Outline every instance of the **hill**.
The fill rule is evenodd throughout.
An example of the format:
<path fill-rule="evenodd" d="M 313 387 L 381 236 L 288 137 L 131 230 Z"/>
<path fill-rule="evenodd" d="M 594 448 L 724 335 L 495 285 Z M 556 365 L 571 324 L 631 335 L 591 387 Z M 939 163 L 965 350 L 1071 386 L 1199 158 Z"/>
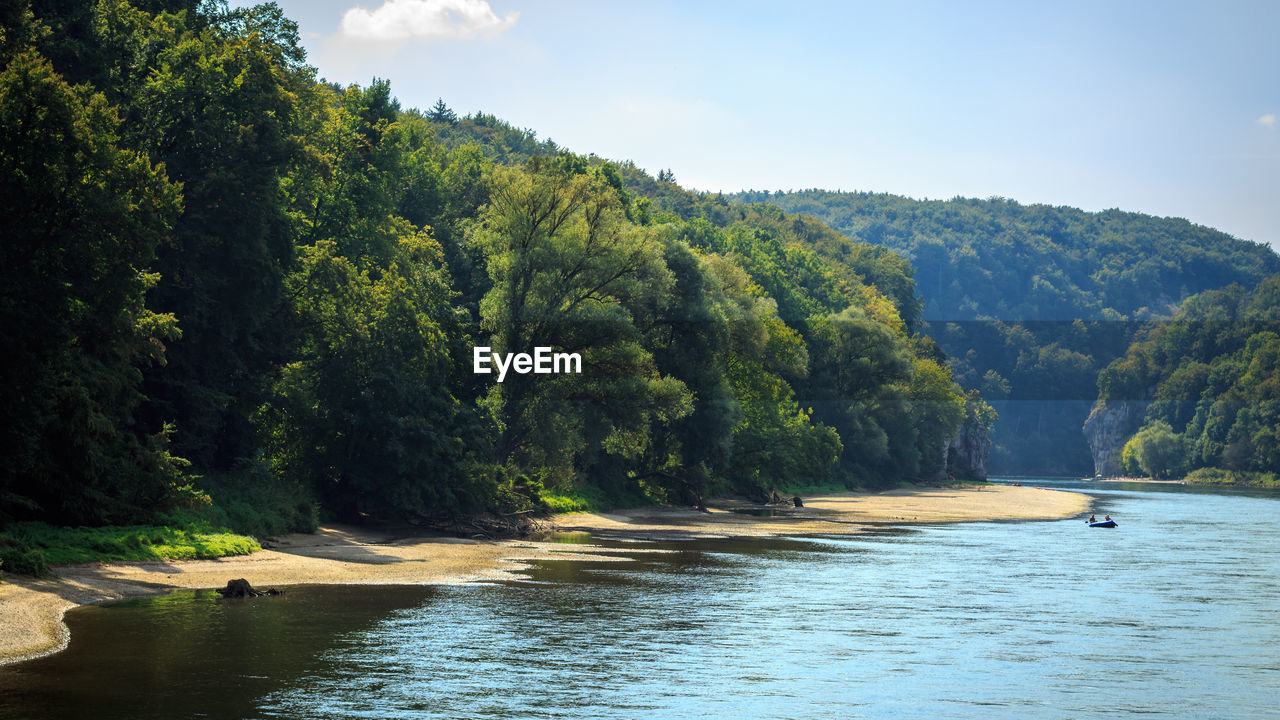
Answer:
<path fill-rule="evenodd" d="M 911 260 L 929 334 L 944 349 L 955 378 L 967 387 L 979 388 L 1001 415 L 993 435 L 992 473 L 1084 474 L 1093 468 L 1090 454 L 1080 430 L 1095 396 L 1097 373 L 1125 351 L 1142 326 L 1170 318 L 1184 298 L 1234 283 L 1249 289 L 1280 269 L 1280 258 L 1270 248 L 1181 220 L 1113 210 L 1091 213 L 1072 208 L 1020 204 L 1008 199 L 923 201 L 886 194 L 810 190 L 790 193 L 746 192 L 730 198 L 744 204 L 765 203 L 819 219 L 856 241 L 890 249 Z"/>
<path fill-rule="evenodd" d="M 386 82 L 343 87 L 317 80 L 300 47 L 296 27 L 275 5 L 231 9 L 220 3 L 156 2 L 46 5 L 7 11 L 0 59 L 0 194 L 10 229 L 0 267 L 0 362 L 22 372 L 0 390 L 6 413 L 0 447 L 8 461 L 0 476 L 0 542 L 19 553 L 45 531 L 30 525 L 188 525 L 266 535 L 314 526 L 317 518 L 404 521 L 446 528 L 518 524 L 528 512 L 622 503 L 700 503 L 708 492 L 769 498 L 773 491 L 833 483 L 871 486 L 980 472 L 989 408 L 954 382 L 935 345 L 922 335 L 909 264 L 891 251 L 852 242 L 813 219 L 688 191 L 629 165 L 573 154 L 485 114 L 459 119 L 441 103 L 426 111 L 402 108 Z M 566 357 L 565 370 L 534 374 L 518 357 L 540 347 Z M 505 377 L 475 372 L 478 348 L 517 363 Z M 949 452 L 958 433 L 972 441 Z"/>
<path fill-rule="evenodd" d="M 1273 485 L 1280 470 L 1280 276 L 1269 277 L 1250 293 L 1235 285 L 1189 297 L 1171 322 L 1143 332 L 1136 343 L 1101 372 L 1099 397 L 1088 427 L 1095 454 L 1110 465 L 1099 470 L 1157 477 L 1234 478 L 1244 482 L 1268 479 Z"/>

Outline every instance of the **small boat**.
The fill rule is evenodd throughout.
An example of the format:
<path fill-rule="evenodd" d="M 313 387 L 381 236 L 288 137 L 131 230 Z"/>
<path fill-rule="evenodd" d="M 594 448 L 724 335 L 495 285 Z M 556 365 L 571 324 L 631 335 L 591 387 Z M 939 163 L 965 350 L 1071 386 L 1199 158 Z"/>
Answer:
<path fill-rule="evenodd" d="M 1106 521 L 1090 523 L 1088 527 L 1099 528 L 1114 528 L 1118 526 L 1114 520 L 1108 520 Z"/>

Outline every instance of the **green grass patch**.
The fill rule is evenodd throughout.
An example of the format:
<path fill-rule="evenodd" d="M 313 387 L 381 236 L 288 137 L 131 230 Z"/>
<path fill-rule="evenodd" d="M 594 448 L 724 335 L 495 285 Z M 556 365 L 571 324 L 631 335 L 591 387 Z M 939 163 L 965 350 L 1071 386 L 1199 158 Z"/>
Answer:
<path fill-rule="evenodd" d="M 609 497 L 599 488 L 591 486 L 566 490 L 544 490 L 539 497 L 541 501 L 552 513 L 587 512 L 600 512 L 614 509 L 620 506 L 616 500 Z"/>
<path fill-rule="evenodd" d="M 1216 485 L 1250 487 L 1280 488 L 1280 476 L 1274 473 L 1231 470 L 1215 468 L 1201 468 L 1190 473 L 1185 479 L 1188 484 L 1205 485 Z"/>
<path fill-rule="evenodd" d="M 143 525 L 64 528 L 37 522 L 10 523 L 0 535 L 0 557 L 11 572 L 35 575 L 48 574 L 48 565 L 119 561 L 153 561 L 199 559 L 249 554 L 262 548 L 255 539 L 213 527 L 187 528 L 157 525 Z"/>
<path fill-rule="evenodd" d="M 539 500 L 550 511 L 554 513 L 585 512 L 605 512 L 621 508 L 644 507 L 665 504 L 668 500 L 659 494 L 661 490 L 645 486 L 623 488 L 612 494 L 597 486 L 586 486 L 582 487 L 542 489 L 539 493 Z"/>
<path fill-rule="evenodd" d="M 203 500 L 176 511 L 139 518 L 141 524 L 99 527 L 58 527 L 38 522 L 11 523 L 0 528 L 0 567 L 11 573 L 38 576 L 49 575 L 49 565 L 120 561 L 156 561 L 202 559 L 248 554 L 261 549 L 258 539 L 293 532 L 314 532 L 318 524 L 317 502 L 306 490 L 282 481 L 260 464 L 249 463 L 231 472 L 192 479 Z"/>

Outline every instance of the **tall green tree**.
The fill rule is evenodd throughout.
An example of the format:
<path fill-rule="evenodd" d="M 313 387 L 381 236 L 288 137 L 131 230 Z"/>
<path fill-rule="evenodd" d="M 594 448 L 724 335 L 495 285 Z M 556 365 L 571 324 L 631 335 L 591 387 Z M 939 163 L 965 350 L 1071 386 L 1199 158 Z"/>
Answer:
<path fill-rule="evenodd" d="M 672 280 L 653 232 L 627 223 L 617 192 L 595 173 L 587 172 L 581 159 L 566 155 L 551 163 L 534 163 L 526 170 L 496 170 L 490 203 L 471 240 L 482 249 L 493 285 L 480 305 L 484 329 L 491 334 L 495 353 L 531 352 L 536 345 L 582 355 L 583 373 L 542 376 L 508 374 L 503 383 L 494 382 L 486 399 L 502 423 L 497 455 L 537 467 L 594 468 L 601 481 L 623 483 L 632 464 L 648 447 L 651 420 L 672 421 L 690 412 L 688 390 L 681 381 L 660 375 L 633 319 L 637 310 L 670 290 Z"/>
<path fill-rule="evenodd" d="M 283 278 L 292 262 L 293 244 L 281 179 L 294 164 L 302 143 L 298 96 L 314 83 L 310 70 L 299 67 L 296 26 L 271 5 L 223 16 L 210 24 L 192 23 L 192 15 L 167 16 L 150 28 L 148 39 L 157 49 L 135 92 L 122 103 L 130 143 L 158 161 L 183 188 L 183 212 L 153 266 L 161 277 L 154 294 L 157 309 L 178 316 L 185 332 L 169 346 L 170 363 L 148 374 L 147 390 L 151 422 L 173 417 L 177 424 L 174 447 L 201 468 L 226 469 L 256 452 L 249 416 L 266 396 L 270 370 L 284 358 L 278 339 L 283 335 Z"/>
<path fill-rule="evenodd" d="M 179 188 L 141 154 L 119 147 L 119 119 L 103 97 L 84 86 L 71 88 L 38 53 L 28 48 L 5 58 L 0 78 L 0 203 L 6 211 L 6 227 L 0 253 L 0 364 L 7 369 L 0 396 L 6 417 L 0 440 L 0 517 L 37 517 L 75 525 L 130 521 L 162 507 L 173 498 L 180 470 L 165 449 L 163 432 L 147 433 L 135 420 L 142 368 L 163 362 L 165 343 L 177 335 L 173 316 L 149 311 L 145 296 L 157 277 L 148 271 L 156 249 L 179 211 Z"/>
<path fill-rule="evenodd" d="M 494 491 L 475 467 L 484 457 L 487 429 L 480 416 L 457 399 L 458 373 L 468 356 L 467 337 L 452 306 L 452 298 L 438 243 L 408 227 L 395 248 L 396 256 L 385 268 L 374 272 L 339 254 L 337 243 L 327 239 L 303 251 L 300 266 L 286 284 L 294 299 L 299 338 L 296 359 L 284 366 L 273 397 L 258 416 L 267 438 L 267 455 L 287 480 L 314 488 L 329 509 L 349 521 L 367 517 L 414 519 L 441 509 L 468 511 L 484 510 Z"/>

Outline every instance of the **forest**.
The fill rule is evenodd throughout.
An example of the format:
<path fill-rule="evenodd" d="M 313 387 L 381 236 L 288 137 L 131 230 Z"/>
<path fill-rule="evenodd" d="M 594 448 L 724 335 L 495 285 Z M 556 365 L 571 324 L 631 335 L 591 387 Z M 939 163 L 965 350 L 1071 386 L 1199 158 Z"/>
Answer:
<path fill-rule="evenodd" d="M 881 193 L 806 190 L 795 192 L 746 192 L 732 197 L 737 202 L 770 204 L 822 220 L 854 241 L 892 250 L 910 260 L 923 306 L 924 331 L 940 345 L 955 379 L 966 387 L 978 389 L 1001 417 L 993 432 L 990 471 L 996 474 L 1091 475 L 1093 464 L 1081 428 L 1097 395 L 1099 374 L 1151 325 L 1169 321 L 1188 296 L 1236 283 L 1249 290 L 1280 270 L 1280 257 L 1267 247 L 1181 220 L 1113 210 L 1092 213 L 1068 207 L 1025 205 L 1006 199 L 917 200 Z"/>
<path fill-rule="evenodd" d="M 1093 408 L 1142 403 L 1118 450 L 1126 472 L 1224 482 L 1268 482 L 1278 470 L 1274 309 L 1280 258 L 1267 247 L 1173 218 L 1017 203 L 1006 199 L 915 200 L 887 194 L 830 191 L 709 193 L 682 188 L 669 168 L 652 175 L 632 163 L 579 154 L 483 111 L 460 115 L 441 100 L 425 110 L 402 107 L 386 80 L 340 87 L 306 64 L 296 25 L 272 4 L 237 10 L 209 0 L 107 0 L 69 4 L 35 0 L 0 9 L 0 189 L 10 229 L 0 250 L 0 359 L 8 374 L 0 394 L 7 415 L 0 438 L 0 558 L 7 568 L 40 569 L 39 550 L 64 563 L 102 557 L 200 556 L 252 551 L 258 538 L 316 527 L 321 519 L 449 527 L 467 516 L 496 518 L 653 502 L 701 507 L 707 497 L 733 494 L 759 500 L 808 487 L 846 488 L 985 478 L 985 434 L 992 433 L 992 474 L 1091 474 L 1093 458 L 1081 427 Z M 504 356 L 544 347 L 583 358 L 580 375 L 473 374 L 473 349 L 482 346 Z M 968 457 L 953 445 L 958 437 L 980 438 Z"/>
<path fill-rule="evenodd" d="M 850 240 L 811 218 L 682 190 L 668 170 L 654 177 L 631 165 L 575 154 L 481 112 L 460 119 L 443 101 L 424 111 L 401 107 L 387 82 L 342 87 L 320 80 L 299 45 L 297 26 L 272 4 L 243 9 L 194 0 L 9 3 L 0 18 L 0 192 L 9 227 L 0 254 L 0 362 L 8 371 L 0 402 L 7 412 L 0 440 L 0 549 L 10 570 L 55 527 L 77 527 L 99 554 L 131 557 L 186 527 L 220 539 L 226 529 L 259 537 L 314 528 L 320 519 L 437 524 L 466 514 L 512 514 L 636 503 L 700 504 L 713 493 L 767 498 L 776 490 L 828 485 L 872 487 L 941 479 L 971 468 L 947 466 L 947 447 L 964 423 L 989 428 L 995 415 L 979 396 L 958 384 L 940 348 L 923 333 L 911 267 L 900 254 Z M 473 347 L 511 354 L 543 346 L 582 355 L 582 374 L 490 376 L 471 373 Z M 111 541 L 92 529 L 102 527 L 151 528 Z M 213 540 L 196 554 L 223 552 Z"/>
<path fill-rule="evenodd" d="M 1137 402 L 1146 407 L 1139 426 L 1122 448 L 1121 469 L 1133 475 L 1166 478 L 1189 477 L 1192 481 L 1276 485 L 1280 474 L 1280 276 L 1271 276 L 1251 292 L 1234 285 L 1187 298 L 1175 320 L 1144 333 L 1125 354 L 1108 365 L 1099 376 L 1100 406 Z"/>

